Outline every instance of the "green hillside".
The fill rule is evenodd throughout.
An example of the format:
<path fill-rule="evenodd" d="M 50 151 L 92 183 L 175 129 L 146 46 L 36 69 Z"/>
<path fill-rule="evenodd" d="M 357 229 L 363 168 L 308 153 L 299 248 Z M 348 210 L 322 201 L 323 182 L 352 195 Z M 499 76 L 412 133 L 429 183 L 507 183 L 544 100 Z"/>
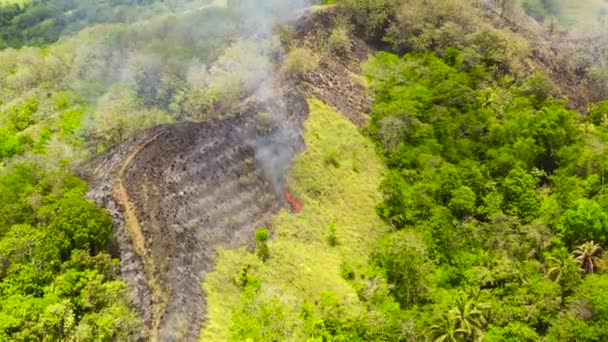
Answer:
<path fill-rule="evenodd" d="M 422 341 L 445 342 L 500 341 L 608 341 L 608 67 L 608 2 L 597 0 L 516 0 L 494 1 L 444 0 L 348 0 L 326 1 L 283 0 L 171 1 L 143 0 L 0 0 L 0 341 Z"/>
<path fill-rule="evenodd" d="M 301 312 L 309 306 L 314 311 L 314 303 L 325 300 L 340 303 L 341 308 L 356 318 L 365 312 L 364 303 L 360 301 L 347 271 L 365 268 L 368 255 L 388 229 L 375 213 L 374 207 L 379 201 L 378 182 L 385 169 L 380 159 L 375 153 L 373 143 L 358 131 L 357 127 L 331 108 L 316 100 L 310 100 L 311 112 L 305 124 L 306 151 L 297 157 L 289 176 L 289 185 L 303 206 L 302 213 L 295 214 L 285 211 L 276 216 L 271 224 L 274 233 L 269 244 L 269 259 L 263 262 L 254 254 L 245 249 L 221 251 L 215 271 L 209 275 L 204 285 L 209 299 L 209 322 L 200 340 L 243 340 L 250 337 L 256 340 L 304 340 L 312 331 L 317 312 L 312 312 L 307 321 L 301 319 Z M 272 315 L 282 315 L 279 321 Z"/>

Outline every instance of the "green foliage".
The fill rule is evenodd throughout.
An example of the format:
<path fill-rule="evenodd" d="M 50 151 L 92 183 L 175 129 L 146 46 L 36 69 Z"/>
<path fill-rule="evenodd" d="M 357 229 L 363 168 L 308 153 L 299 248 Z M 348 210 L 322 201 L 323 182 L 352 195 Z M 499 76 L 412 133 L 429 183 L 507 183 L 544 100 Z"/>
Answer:
<path fill-rule="evenodd" d="M 291 50 L 287 55 L 283 64 L 284 72 L 287 74 L 297 78 L 302 78 L 315 71 L 318 67 L 319 59 L 312 50 L 304 47 L 299 47 Z"/>
<path fill-rule="evenodd" d="M 351 265 L 347 262 L 343 262 L 340 266 L 340 269 L 342 277 L 347 280 L 354 280 L 356 274 L 355 271 Z"/>
<path fill-rule="evenodd" d="M 476 207 L 476 194 L 470 187 L 466 186 L 462 186 L 457 189 L 453 190 L 451 194 L 451 198 L 448 206 L 456 216 L 460 217 L 464 217 L 473 214 Z"/>
<path fill-rule="evenodd" d="M 546 255 L 545 259 L 546 263 L 546 274 L 549 279 L 560 284 L 563 294 L 570 294 L 580 282 L 581 278 L 581 273 L 579 268 L 571 254 L 564 248 L 557 248 Z"/>
<path fill-rule="evenodd" d="M 564 242 L 571 247 L 587 241 L 597 241 L 604 244 L 608 241 L 608 215 L 599 205 L 596 201 L 587 199 L 580 199 L 574 204 L 573 208 L 567 210 L 561 217 L 558 225 L 559 231 Z"/>
<path fill-rule="evenodd" d="M 0 288 L 0 340 L 37 340 L 45 338 L 56 340 L 82 339 L 87 340 L 121 340 L 145 337 L 145 326 L 129 307 L 126 285 L 118 279 L 116 262 L 106 253 L 112 228 L 112 222 L 109 214 L 84 198 L 86 184 L 74 176 L 61 171 L 44 170 L 35 164 L 16 164 L 0 173 L 0 183 L 8 186 L 0 199 Z"/>
<path fill-rule="evenodd" d="M 608 338 L 608 327 L 605 323 L 608 319 L 608 304 L 607 300 L 608 282 L 608 275 L 591 275 L 585 279 L 582 285 L 578 288 L 573 296 L 568 300 L 566 312 L 562 315 L 559 318 L 551 328 L 548 335 L 548 341 L 601 341 Z"/>
<path fill-rule="evenodd" d="M 519 167 L 513 169 L 505 179 L 503 185 L 503 204 L 507 212 L 525 221 L 529 221 L 533 218 L 537 216 L 541 203 L 541 199 L 536 190 L 536 179 Z"/>
<path fill-rule="evenodd" d="M 394 16 L 397 5 L 397 0 L 346 0 L 342 2 L 348 12 L 352 14 L 354 22 L 361 27 L 366 35 L 371 38 L 376 38 L 376 39 L 382 35 L 387 27 L 389 20 Z"/>
<path fill-rule="evenodd" d="M 604 273 L 605 265 L 600 252 L 607 242 L 604 190 L 603 133 L 593 124 L 604 125 L 601 104 L 592 108 L 591 123 L 580 124 L 580 116 L 566 108 L 566 103 L 553 98 L 557 93 L 551 80 L 539 73 L 517 84 L 498 77 L 489 61 L 466 62 L 463 51 L 450 48 L 445 50 L 443 59 L 434 54 L 407 54 L 401 58 L 381 51 L 364 66 L 376 98 L 367 132 L 375 140 L 389 167 L 380 188 L 384 198 L 377 208 L 379 215 L 398 229 L 372 257 L 379 272 L 391 286 L 390 292 L 404 309 L 416 304 L 420 312 L 436 316 L 431 321 L 419 319 L 418 324 L 427 324 L 426 338 L 433 340 L 473 341 L 481 339 L 495 341 L 578 340 L 600 340 L 604 337 L 595 323 L 577 322 L 573 312 L 581 313 L 584 307 L 575 299 L 591 273 Z M 469 304 L 472 297 L 451 304 L 456 292 L 467 292 L 471 287 L 483 289 L 475 298 L 491 305 L 489 310 Z M 418 240 L 400 244 L 406 234 L 421 236 Z"/>
<path fill-rule="evenodd" d="M 328 246 L 334 247 L 338 244 L 338 240 L 336 232 L 337 228 L 336 229 L 336 224 L 335 222 L 331 222 L 333 223 L 329 225 L 328 229 L 327 242 L 330 245 Z"/>
<path fill-rule="evenodd" d="M 264 228 L 260 228 L 255 231 L 256 247 L 256 252 L 258 256 L 262 261 L 267 261 L 270 255 L 268 244 L 269 234 L 268 230 Z"/>
<path fill-rule="evenodd" d="M 258 228 L 255 233 L 255 237 L 256 241 L 260 243 L 264 243 L 268 241 L 269 237 L 269 233 L 267 229 L 265 228 Z"/>
<path fill-rule="evenodd" d="M 404 307 L 423 303 L 428 299 L 429 276 L 433 269 L 432 264 L 429 258 L 426 248 L 416 235 L 410 232 L 401 231 L 388 236 L 377 251 L 373 254 L 372 259 L 375 264 L 382 269 L 389 284 L 393 285 L 392 292 L 398 302 Z"/>
<path fill-rule="evenodd" d="M 499 342 L 532 342 L 539 341 L 540 337 L 536 331 L 525 324 L 521 322 L 513 322 L 504 327 L 491 327 L 485 337 L 486 341 Z"/>
<path fill-rule="evenodd" d="M 0 43 L 0 48 L 11 47 L 16 48 L 26 45 L 44 45 L 57 41 L 62 34 L 72 32 L 92 24 L 114 22 L 127 22 L 137 17 L 141 17 L 143 12 L 153 13 L 162 11 L 162 7 L 150 6 L 155 0 L 120 0 L 109 2 L 102 2 L 90 0 L 83 1 L 63 0 L 50 0 L 48 1 L 30 1 L 20 4 L 6 6 L 0 3 Z"/>
<path fill-rule="evenodd" d="M 608 121 L 608 101 L 605 101 L 592 105 L 589 114 L 590 121 L 594 124 L 598 126 Z"/>
<path fill-rule="evenodd" d="M 349 33 L 346 29 L 342 28 L 337 28 L 333 30 L 328 38 L 328 49 L 334 54 L 340 56 L 344 56 L 348 55 L 351 51 L 352 47 L 352 42 Z"/>

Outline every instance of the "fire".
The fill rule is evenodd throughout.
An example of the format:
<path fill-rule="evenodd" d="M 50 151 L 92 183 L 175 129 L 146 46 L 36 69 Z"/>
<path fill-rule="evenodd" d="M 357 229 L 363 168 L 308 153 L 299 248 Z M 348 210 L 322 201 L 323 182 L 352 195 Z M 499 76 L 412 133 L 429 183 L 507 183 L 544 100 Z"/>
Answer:
<path fill-rule="evenodd" d="M 284 189 L 284 194 L 285 198 L 287 201 L 292 207 L 295 213 L 300 213 L 302 210 L 302 204 L 298 202 L 298 201 L 287 186 Z"/>

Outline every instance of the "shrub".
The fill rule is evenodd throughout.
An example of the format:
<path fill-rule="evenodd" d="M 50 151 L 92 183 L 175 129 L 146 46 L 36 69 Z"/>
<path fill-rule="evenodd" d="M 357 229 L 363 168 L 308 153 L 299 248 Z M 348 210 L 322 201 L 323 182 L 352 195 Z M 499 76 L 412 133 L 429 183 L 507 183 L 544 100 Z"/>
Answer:
<path fill-rule="evenodd" d="M 397 7 L 397 1 L 393 0 L 345 0 L 343 3 L 347 11 L 352 17 L 356 25 L 370 38 L 375 39 L 380 38 L 383 34 L 395 12 Z"/>
<path fill-rule="evenodd" d="M 259 228 L 255 233 L 255 238 L 258 243 L 266 243 L 269 237 L 269 233 L 267 229 L 263 228 Z"/>
<path fill-rule="evenodd" d="M 340 152 L 336 149 L 331 149 L 329 150 L 325 159 L 325 163 L 328 165 L 331 165 L 336 168 L 340 167 Z"/>
<path fill-rule="evenodd" d="M 340 271 L 343 278 L 347 280 L 353 280 L 355 277 L 355 272 L 352 266 L 347 262 L 343 262 L 340 267 Z"/>
<path fill-rule="evenodd" d="M 259 228 L 255 233 L 256 245 L 256 254 L 262 261 L 266 261 L 270 257 L 269 250 L 267 242 L 269 238 L 269 233 L 267 229 L 263 228 Z"/>
<path fill-rule="evenodd" d="M 598 103 L 591 106 L 589 113 L 589 117 L 592 123 L 596 125 L 600 125 L 605 122 L 607 121 L 608 115 L 608 101 L 604 101 L 599 103 Z"/>
<path fill-rule="evenodd" d="M 336 233 L 336 224 L 334 221 L 329 227 L 329 233 L 327 237 L 327 241 L 330 246 L 333 247 L 337 245 L 338 243 L 338 241 Z"/>
<path fill-rule="evenodd" d="M 351 40 L 350 36 L 352 29 L 351 25 L 347 19 L 348 18 L 340 17 L 336 21 L 335 26 L 327 39 L 327 48 L 330 53 L 340 56 L 347 56 L 352 49 L 353 44 Z"/>
<path fill-rule="evenodd" d="M 302 78 L 316 70 L 318 67 L 319 60 L 313 51 L 307 48 L 301 47 L 291 50 L 285 59 L 283 68 L 286 74 L 297 78 Z"/>
<path fill-rule="evenodd" d="M 352 43 L 349 36 L 349 32 L 342 28 L 337 28 L 333 30 L 328 39 L 328 48 L 330 52 L 336 55 L 341 56 L 345 56 L 351 51 L 352 47 Z"/>

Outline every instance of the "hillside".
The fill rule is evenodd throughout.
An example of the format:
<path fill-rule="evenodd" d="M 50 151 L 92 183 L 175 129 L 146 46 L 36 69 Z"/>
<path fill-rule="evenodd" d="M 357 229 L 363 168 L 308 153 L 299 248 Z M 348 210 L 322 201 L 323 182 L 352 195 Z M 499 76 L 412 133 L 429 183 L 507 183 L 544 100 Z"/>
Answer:
<path fill-rule="evenodd" d="M 593 0 L 581 4 L 568 0 L 337 0 L 132 1 L 0 0 L 0 255 L 0 341 L 608 341 L 608 303 L 608 202 L 605 179 L 608 130 L 608 40 L 605 2 Z"/>

